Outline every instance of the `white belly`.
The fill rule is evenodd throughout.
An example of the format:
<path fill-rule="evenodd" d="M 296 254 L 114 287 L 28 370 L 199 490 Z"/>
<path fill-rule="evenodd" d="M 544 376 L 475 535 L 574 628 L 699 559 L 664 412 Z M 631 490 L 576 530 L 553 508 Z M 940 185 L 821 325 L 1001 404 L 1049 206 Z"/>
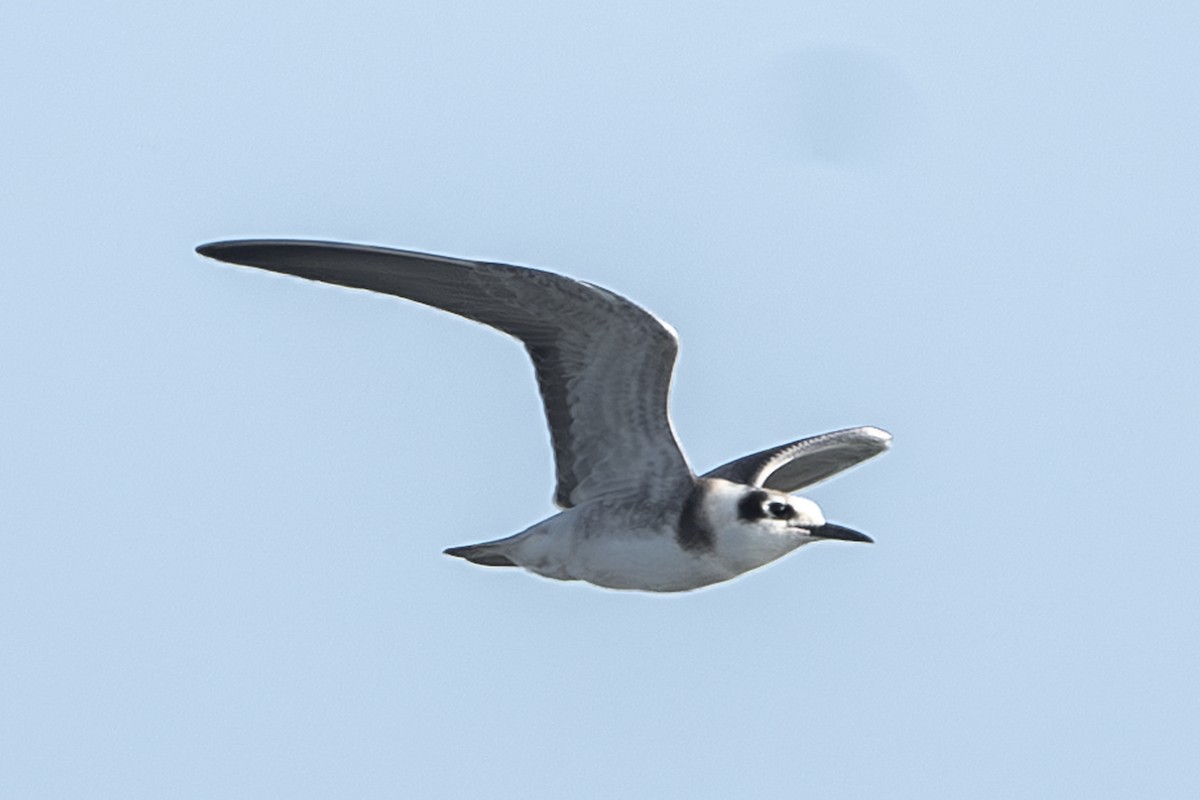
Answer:
<path fill-rule="evenodd" d="M 651 531 L 624 531 L 598 535 L 584 536 L 558 525 L 538 526 L 522 536 L 514 551 L 514 560 L 528 570 L 545 577 L 562 580 L 580 580 L 608 588 L 662 592 L 687 591 L 730 579 L 778 558 L 794 548 L 780 546 L 776 543 L 735 543 L 720 537 L 712 549 L 686 550 L 678 544 L 673 530 Z"/>
<path fill-rule="evenodd" d="M 566 565 L 568 570 L 579 579 L 608 588 L 664 592 L 686 591 L 729 579 L 737 574 L 726 569 L 708 553 L 691 553 L 680 548 L 672 533 L 659 533 L 649 538 L 597 538 L 578 543 Z"/>

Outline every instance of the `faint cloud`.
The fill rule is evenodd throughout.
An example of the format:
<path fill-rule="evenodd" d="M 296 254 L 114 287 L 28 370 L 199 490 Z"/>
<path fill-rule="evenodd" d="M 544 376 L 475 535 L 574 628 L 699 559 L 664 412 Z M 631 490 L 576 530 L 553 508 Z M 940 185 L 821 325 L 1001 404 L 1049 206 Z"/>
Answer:
<path fill-rule="evenodd" d="M 813 47 L 794 51 L 780 60 L 774 69 L 773 117 L 778 123 L 780 133 L 798 156 L 824 162 L 844 164 L 885 160 L 907 146 L 916 117 L 916 94 L 901 68 L 891 59 L 867 51 L 844 47 Z"/>

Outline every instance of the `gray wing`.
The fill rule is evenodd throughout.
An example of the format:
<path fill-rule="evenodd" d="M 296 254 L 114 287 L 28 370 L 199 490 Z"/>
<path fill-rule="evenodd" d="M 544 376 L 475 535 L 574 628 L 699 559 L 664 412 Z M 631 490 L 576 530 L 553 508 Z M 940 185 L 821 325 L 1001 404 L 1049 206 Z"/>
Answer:
<path fill-rule="evenodd" d="M 746 456 L 721 466 L 702 476 L 706 478 L 723 478 L 727 480 L 789 493 L 824 480 L 888 449 L 892 438 L 886 431 L 872 427 L 861 427 L 831 432 L 803 439 Z"/>
<path fill-rule="evenodd" d="M 211 243 L 196 248 L 199 253 L 215 259 L 344 286 L 396 295 L 489 325 L 520 340 L 533 360 L 552 440 L 557 472 L 556 503 L 566 508 L 591 499 L 635 492 L 660 500 L 687 492 L 695 479 L 678 445 L 668 417 L 668 392 L 678 344 L 674 333 L 653 315 L 614 293 L 560 275 L 522 267 L 472 261 L 371 246 L 306 241 L 252 240 Z"/>

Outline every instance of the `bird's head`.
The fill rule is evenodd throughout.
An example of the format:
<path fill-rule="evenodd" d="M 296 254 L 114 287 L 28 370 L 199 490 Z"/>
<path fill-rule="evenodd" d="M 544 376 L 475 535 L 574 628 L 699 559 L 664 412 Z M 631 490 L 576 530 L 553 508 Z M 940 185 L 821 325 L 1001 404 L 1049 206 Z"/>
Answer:
<path fill-rule="evenodd" d="M 707 479 L 703 488 L 703 514 L 715 528 L 739 530 L 779 536 L 793 541 L 793 546 L 825 539 L 834 539 L 869 543 L 874 541 L 864 534 L 827 521 L 818 505 L 810 499 L 759 487 L 718 479 Z"/>
<path fill-rule="evenodd" d="M 743 486 L 736 508 L 738 520 L 743 523 L 761 526 L 785 535 L 798 536 L 808 540 L 837 539 L 848 541 L 873 542 L 864 534 L 842 526 L 827 522 L 819 506 L 810 499 L 752 486 Z"/>

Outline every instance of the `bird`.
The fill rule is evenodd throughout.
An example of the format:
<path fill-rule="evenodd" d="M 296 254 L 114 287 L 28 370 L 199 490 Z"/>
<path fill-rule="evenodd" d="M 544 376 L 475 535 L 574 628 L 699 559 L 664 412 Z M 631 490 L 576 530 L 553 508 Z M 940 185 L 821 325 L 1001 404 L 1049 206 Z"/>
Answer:
<path fill-rule="evenodd" d="M 870 426 L 849 428 L 799 439 L 738 458 L 701 475 L 694 473 L 678 442 L 668 411 L 668 397 L 679 341 L 673 327 L 623 296 L 591 283 L 538 269 L 367 245 L 309 240 L 258 239 L 212 242 L 195 248 L 204 257 L 321 282 L 397 296 L 487 325 L 521 341 L 532 361 L 550 435 L 556 474 L 554 501 L 560 511 L 512 536 L 445 549 L 445 553 L 486 567 L 516 567 L 549 579 L 585 582 L 608 589 L 653 592 L 686 592 L 726 581 L 774 561 L 804 545 L 820 541 L 873 542 L 865 533 L 827 521 L 815 501 L 793 494 L 886 451 L 893 440 L 889 432 Z"/>

